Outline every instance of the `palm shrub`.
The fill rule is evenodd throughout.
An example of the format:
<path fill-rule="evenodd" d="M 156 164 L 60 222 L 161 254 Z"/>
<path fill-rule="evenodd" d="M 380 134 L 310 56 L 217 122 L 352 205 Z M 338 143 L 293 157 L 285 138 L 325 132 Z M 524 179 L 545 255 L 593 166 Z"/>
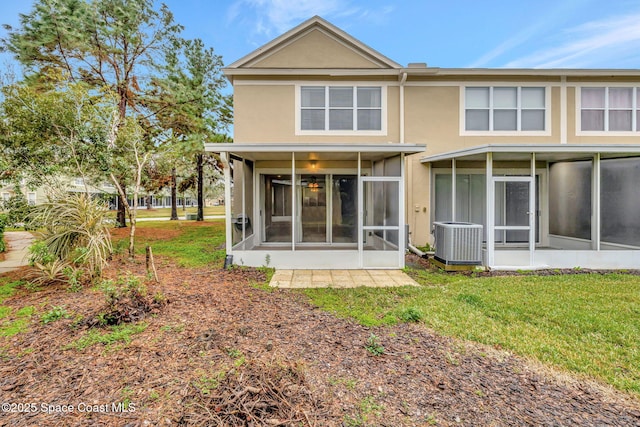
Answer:
<path fill-rule="evenodd" d="M 84 193 L 61 193 L 51 197 L 48 202 L 36 207 L 30 215 L 29 220 L 39 225 L 41 229 L 38 241 L 47 246 L 39 251 L 32 251 L 32 263 L 43 265 L 57 260 L 66 264 L 85 270 L 91 278 L 100 276 L 113 249 L 109 229 L 112 222 L 109 218 L 109 211 L 104 203 Z"/>

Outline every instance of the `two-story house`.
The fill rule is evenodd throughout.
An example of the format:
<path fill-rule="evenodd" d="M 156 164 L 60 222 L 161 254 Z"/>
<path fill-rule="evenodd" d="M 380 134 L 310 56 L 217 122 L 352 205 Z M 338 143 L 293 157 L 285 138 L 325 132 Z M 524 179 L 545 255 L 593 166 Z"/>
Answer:
<path fill-rule="evenodd" d="M 414 245 L 433 243 L 432 228 L 435 221 L 469 222 L 483 225 L 483 264 L 493 268 L 580 267 L 601 268 L 638 268 L 640 262 L 640 70 L 496 69 L 449 69 L 429 67 L 420 62 L 403 67 L 319 17 L 314 17 L 223 69 L 234 87 L 234 144 L 207 144 L 207 150 L 220 153 L 225 162 L 227 213 L 227 250 L 237 264 L 291 268 L 403 268 L 408 229 Z"/>

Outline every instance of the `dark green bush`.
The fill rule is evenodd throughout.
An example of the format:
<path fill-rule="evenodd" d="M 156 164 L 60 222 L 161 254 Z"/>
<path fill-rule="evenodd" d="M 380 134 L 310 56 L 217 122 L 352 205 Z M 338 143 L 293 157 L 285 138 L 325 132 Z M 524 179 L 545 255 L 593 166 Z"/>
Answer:
<path fill-rule="evenodd" d="M 6 225 L 7 219 L 6 215 L 0 214 L 0 253 L 5 251 L 6 249 L 6 245 L 4 239 L 4 232 Z"/>

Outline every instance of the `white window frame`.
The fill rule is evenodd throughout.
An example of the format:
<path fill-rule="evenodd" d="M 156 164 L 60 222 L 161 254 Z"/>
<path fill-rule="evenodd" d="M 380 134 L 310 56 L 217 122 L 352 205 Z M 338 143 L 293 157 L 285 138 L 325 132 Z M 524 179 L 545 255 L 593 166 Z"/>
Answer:
<path fill-rule="evenodd" d="M 472 82 L 460 86 L 459 117 L 460 128 L 459 129 L 460 136 L 551 136 L 551 86 L 547 84 L 532 82 L 495 83 L 491 82 Z M 517 128 L 520 129 L 522 111 L 528 110 L 521 107 L 521 90 L 524 88 L 544 88 L 544 130 L 522 131 L 524 130 L 492 130 L 493 126 L 493 88 L 509 87 L 517 89 L 517 103 L 516 107 L 517 115 Z M 466 130 L 466 92 L 467 88 L 489 88 L 490 95 L 489 114 L 489 130 Z"/>
<path fill-rule="evenodd" d="M 357 83 L 353 82 L 311 82 L 297 83 L 295 86 L 295 135 L 300 136 L 311 135 L 315 136 L 320 135 L 351 136 L 387 136 L 387 84 L 383 84 L 378 82 Z M 352 87 L 354 92 L 353 105 L 354 118 L 353 126 L 354 130 L 302 130 L 301 125 L 301 112 L 302 108 L 301 97 L 301 88 L 310 86 L 325 87 L 325 101 L 325 128 L 328 123 L 328 117 L 330 108 L 328 102 L 328 97 L 329 87 Z M 357 89 L 359 88 L 370 87 L 379 87 L 381 91 L 381 130 L 357 130 L 357 113 L 358 109 L 357 102 Z"/>
<path fill-rule="evenodd" d="M 612 84 L 590 83 L 585 83 L 575 87 L 575 110 L 576 136 L 631 136 L 636 137 L 640 131 L 640 123 L 637 119 L 637 112 L 640 111 L 640 84 Z M 632 115 L 632 129 L 628 131 L 608 131 L 609 117 L 609 88 L 629 88 L 633 89 L 632 96 L 632 105 L 631 109 Z M 605 88 L 604 122 L 604 130 L 582 130 L 582 88 Z M 601 110 L 593 108 L 592 110 Z M 613 110 L 619 110 L 618 107 Z"/>
<path fill-rule="evenodd" d="M 37 203 L 37 193 L 35 192 L 28 192 L 27 195 L 27 202 L 29 206 L 35 206 Z M 31 198 L 32 196 L 33 200 L 31 200 Z"/>

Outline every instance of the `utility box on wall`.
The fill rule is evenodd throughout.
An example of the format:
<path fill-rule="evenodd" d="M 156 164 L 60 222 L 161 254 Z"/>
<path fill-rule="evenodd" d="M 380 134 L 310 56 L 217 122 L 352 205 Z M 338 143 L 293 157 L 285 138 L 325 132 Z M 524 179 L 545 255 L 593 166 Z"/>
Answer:
<path fill-rule="evenodd" d="M 463 222 L 434 222 L 435 230 L 435 259 L 447 265 L 457 264 L 460 265 L 482 265 L 482 238 L 483 236 L 482 225 Z"/>

